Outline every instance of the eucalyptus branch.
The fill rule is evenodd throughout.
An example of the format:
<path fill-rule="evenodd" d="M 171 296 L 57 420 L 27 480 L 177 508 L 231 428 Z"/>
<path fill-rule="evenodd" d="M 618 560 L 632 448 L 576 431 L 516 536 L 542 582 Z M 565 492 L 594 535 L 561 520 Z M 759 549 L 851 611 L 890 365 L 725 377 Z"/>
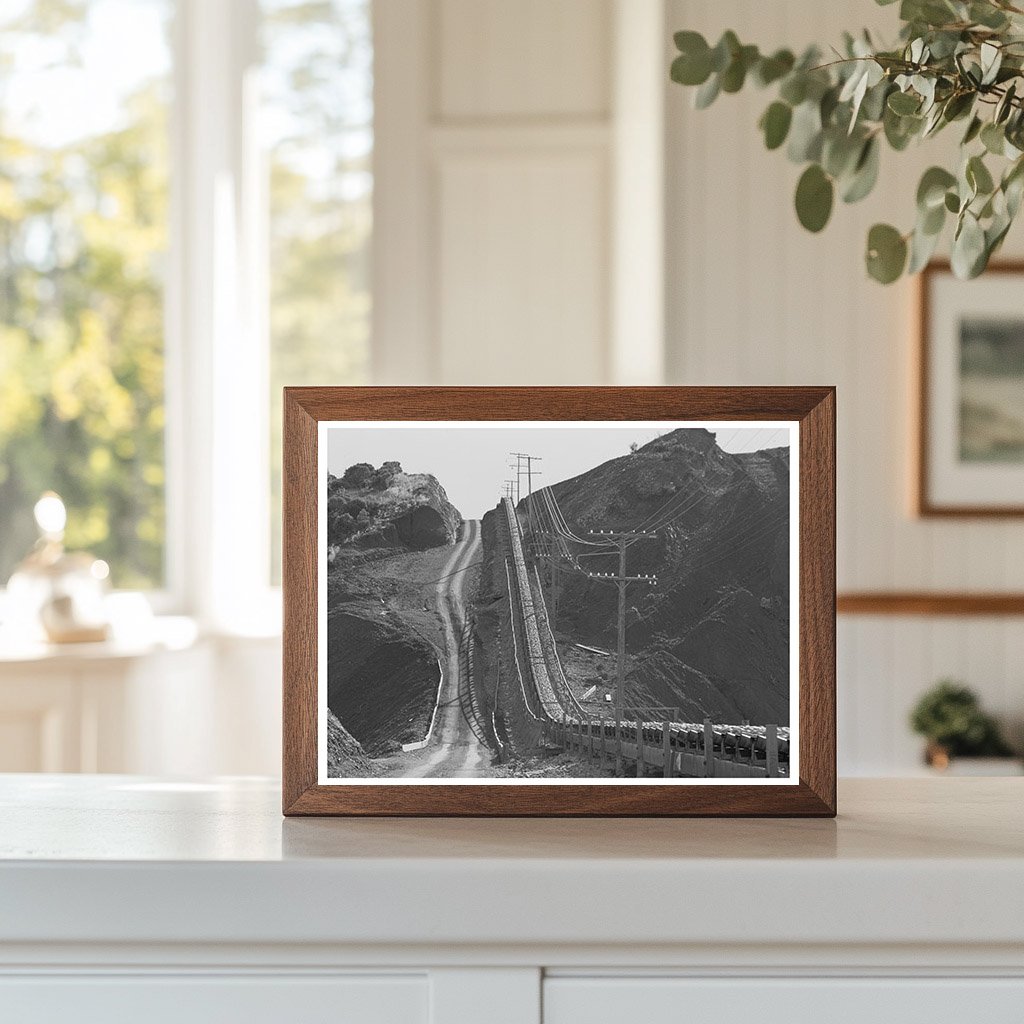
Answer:
<path fill-rule="evenodd" d="M 816 47 L 798 57 L 786 49 L 765 55 L 727 30 L 713 47 L 699 33 L 683 31 L 674 36 L 679 53 L 670 69 L 673 80 L 696 89 L 696 106 L 706 108 L 722 93 L 737 92 L 750 82 L 777 92 L 758 122 L 768 150 L 784 147 L 790 160 L 804 166 L 795 194 L 796 216 L 809 231 L 821 231 L 830 219 L 837 194 L 846 203 L 858 202 L 872 192 L 879 174 L 879 151 L 884 143 L 899 152 L 959 121 L 965 125 L 957 168 L 930 167 L 922 177 L 917 192 L 915 225 L 907 232 L 879 223 L 869 231 L 865 262 L 870 275 L 884 284 L 919 270 L 931 259 L 949 219 L 954 222 L 952 266 L 961 278 L 979 275 L 1001 245 L 1021 206 L 1024 193 L 1024 29 L 1024 9 L 1007 0 L 901 0 L 899 44 L 890 50 L 875 48 L 866 32 L 860 39 L 846 34 L 843 48 L 831 48 L 837 59 L 823 62 Z M 885 7 L 895 0 L 875 0 Z"/>

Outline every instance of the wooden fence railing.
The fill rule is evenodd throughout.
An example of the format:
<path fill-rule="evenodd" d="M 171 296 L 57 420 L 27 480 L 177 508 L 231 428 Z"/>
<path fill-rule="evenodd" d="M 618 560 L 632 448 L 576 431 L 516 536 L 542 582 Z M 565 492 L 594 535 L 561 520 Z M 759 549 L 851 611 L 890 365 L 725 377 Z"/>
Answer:
<path fill-rule="evenodd" d="M 636 777 L 644 777 L 660 769 L 661 777 L 736 778 L 781 778 L 789 775 L 788 740 L 780 741 L 778 729 L 773 725 L 765 726 L 762 734 L 733 732 L 728 727 L 716 726 L 708 720 L 700 727 L 670 722 L 623 722 L 617 735 L 614 721 L 584 721 L 566 718 L 548 724 L 548 740 L 591 761 L 599 767 L 612 767 L 624 761 L 635 764 Z"/>

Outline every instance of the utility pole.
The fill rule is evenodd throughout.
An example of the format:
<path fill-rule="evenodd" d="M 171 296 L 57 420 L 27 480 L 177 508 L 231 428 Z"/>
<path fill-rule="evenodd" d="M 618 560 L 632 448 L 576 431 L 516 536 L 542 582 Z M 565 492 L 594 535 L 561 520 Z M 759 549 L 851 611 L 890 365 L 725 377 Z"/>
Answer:
<path fill-rule="evenodd" d="M 658 581 L 656 575 L 643 574 L 637 575 L 626 575 L 626 547 L 635 540 L 656 539 L 657 533 L 642 530 L 638 531 L 592 530 L 588 533 L 614 543 L 618 550 L 618 573 L 587 573 L 588 577 L 616 582 L 618 590 L 617 676 L 614 699 L 616 734 L 616 775 L 621 774 L 622 749 L 621 734 L 621 724 L 624 710 L 625 692 L 625 670 L 626 648 L 625 643 L 626 589 L 629 582 L 636 582 L 656 586 Z"/>
<path fill-rule="evenodd" d="M 504 481 L 503 487 L 504 489 L 504 496 L 510 500 L 512 500 L 514 495 L 514 481 L 510 479 Z"/>
<path fill-rule="evenodd" d="M 521 480 L 523 472 L 523 466 L 525 462 L 525 472 L 527 477 L 528 497 L 532 492 L 532 479 L 534 475 L 540 475 L 541 471 L 533 469 L 532 463 L 542 461 L 541 457 L 531 455 L 526 453 L 518 452 L 511 452 L 510 455 L 516 459 L 517 483 L 517 505 L 521 495 Z"/>

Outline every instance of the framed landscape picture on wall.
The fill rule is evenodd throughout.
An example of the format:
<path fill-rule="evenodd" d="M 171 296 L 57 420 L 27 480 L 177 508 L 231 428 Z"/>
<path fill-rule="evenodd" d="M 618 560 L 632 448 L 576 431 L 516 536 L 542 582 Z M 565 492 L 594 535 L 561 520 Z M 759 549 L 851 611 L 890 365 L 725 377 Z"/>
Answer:
<path fill-rule="evenodd" d="M 295 388 L 285 392 L 284 600 L 285 604 L 284 807 L 286 814 L 525 815 L 833 814 L 835 809 L 834 636 L 834 391 L 826 388 Z"/>
<path fill-rule="evenodd" d="M 957 280 L 946 263 L 932 264 L 921 274 L 919 316 L 919 393 L 917 464 L 917 510 L 921 516 L 1024 516 L 1024 264 L 991 264 L 982 277 L 967 281 Z"/>

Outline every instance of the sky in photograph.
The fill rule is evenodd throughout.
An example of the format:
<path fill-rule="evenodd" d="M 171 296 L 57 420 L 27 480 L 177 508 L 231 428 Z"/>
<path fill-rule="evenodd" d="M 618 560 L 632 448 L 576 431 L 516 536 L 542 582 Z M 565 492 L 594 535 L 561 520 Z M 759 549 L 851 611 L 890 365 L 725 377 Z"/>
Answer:
<path fill-rule="evenodd" d="M 407 473 L 432 473 L 445 489 L 449 499 L 466 519 L 479 519 L 499 502 L 506 480 L 515 477 L 515 459 L 510 452 L 521 452 L 536 455 L 534 489 L 568 479 L 629 452 L 631 442 L 641 446 L 678 426 L 699 424 L 659 423 L 655 425 L 632 424 L 596 425 L 506 424 L 505 423 L 335 425 L 327 429 L 327 471 L 338 477 L 353 463 L 366 462 L 378 467 L 385 461 L 398 461 Z M 713 428 L 720 446 L 728 452 L 745 452 L 789 445 L 789 435 L 786 427 L 731 424 Z M 527 494 L 527 482 L 524 475 L 521 494 Z"/>

